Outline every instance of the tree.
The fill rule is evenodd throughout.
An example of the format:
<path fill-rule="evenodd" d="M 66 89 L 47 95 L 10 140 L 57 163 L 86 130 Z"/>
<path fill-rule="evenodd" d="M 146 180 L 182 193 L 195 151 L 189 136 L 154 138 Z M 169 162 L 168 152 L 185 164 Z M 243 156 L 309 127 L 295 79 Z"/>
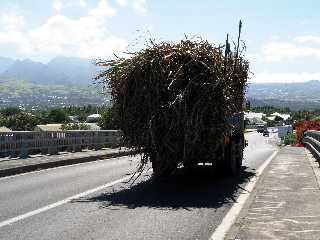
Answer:
<path fill-rule="evenodd" d="M 66 112 L 62 109 L 52 109 L 49 113 L 47 119 L 49 123 L 64 123 L 69 122 L 68 116 L 67 116 Z"/>
<path fill-rule="evenodd" d="M 0 127 L 4 126 L 8 126 L 7 125 L 8 122 L 6 117 L 2 115 L 0 115 Z"/>
<path fill-rule="evenodd" d="M 283 118 L 279 116 L 275 116 L 275 117 L 274 121 L 277 122 L 283 121 L 284 119 Z"/>
<path fill-rule="evenodd" d="M 21 112 L 21 109 L 20 109 L 16 107 L 6 107 L 8 108 L 1 109 L 0 113 L 5 116 L 10 116 L 15 115 Z"/>
<path fill-rule="evenodd" d="M 40 124 L 40 119 L 32 114 L 24 112 L 21 112 L 17 114 L 12 116 L 9 116 L 6 121 L 6 127 L 16 131 L 32 131 L 36 125 Z"/>
<path fill-rule="evenodd" d="M 98 124 L 103 130 L 107 130 L 118 129 L 118 125 L 116 123 L 112 109 L 113 108 L 107 108 L 101 115 L 101 117 L 98 123 Z"/>

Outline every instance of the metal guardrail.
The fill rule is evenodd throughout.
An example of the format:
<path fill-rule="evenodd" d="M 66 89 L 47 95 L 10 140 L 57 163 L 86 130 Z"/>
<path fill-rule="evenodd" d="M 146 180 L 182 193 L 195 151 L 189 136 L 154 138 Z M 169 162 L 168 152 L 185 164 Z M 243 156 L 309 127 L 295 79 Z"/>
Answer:
<path fill-rule="evenodd" d="M 312 153 L 317 160 L 320 160 L 320 131 L 306 131 L 304 135 L 303 142 L 305 145 Z"/>
<path fill-rule="evenodd" d="M 121 132 L 117 130 L 101 130 L 97 131 L 85 130 L 72 130 L 68 131 L 48 131 L 44 132 L 26 131 L 0 132 L 0 157 L 26 157 L 30 154 L 40 153 L 45 154 L 56 154 L 60 151 L 78 152 L 84 149 L 93 149 L 97 150 L 103 147 L 114 147 L 119 145 L 121 138 Z"/>

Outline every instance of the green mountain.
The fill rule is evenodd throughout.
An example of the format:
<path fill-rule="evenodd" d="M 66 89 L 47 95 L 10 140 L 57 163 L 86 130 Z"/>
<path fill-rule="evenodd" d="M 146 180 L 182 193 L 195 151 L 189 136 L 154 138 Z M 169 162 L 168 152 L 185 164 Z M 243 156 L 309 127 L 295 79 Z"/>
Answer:
<path fill-rule="evenodd" d="M 249 85 L 247 93 L 247 98 L 253 106 L 260 106 L 269 105 L 277 107 L 288 107 L 292 110 L 309 110 L 320 109 L 320 81 L 316 80 L 312 80 L 312 81 L 296 83 L 274 83 L 252 84 Z"/>
<path fill-rule="evenodd" d="M 102 86 L 93 85 L 92 79 L 98 70 L 90 60 L 71 57 L 57 57 L 46 63 L 35 62 L 29 59 L 21 60 L 16 60 L 0 57 L 0 107 L 15 106 L 30 108 L 38 108 L 73 105 L 79 106 L 86 105 L 100 105 L 110 102 L 102 94 L 98 94 L 102 91 Z M 251 101 L 251 106 L 258 106 L 271 105 L 277 107 L 288 107 L 293 110 L 312 109 L 320 109 L 320 81 L 314 80 L 309 82 L 297 83 L 277 83 L 249 84 L 247 94 L 247 99 Z"/>
<path fill-rule="evenodd" d="M 46 64 L 39 62 L 33 61 L 29 59 L 20 60 L 4 61 L 6 64 L 3 65 L 3 69 L 0 72 L 0 77 L 1 77 L 19 80 L 23 80 L 39 84 L 58 85 L 66 85 L 70 84 L 87 85 L 91 83 L 93 77 L 96 72 L 96 68 L 90 60 L 86 59 L 66 57 L 56 57 L 50 61 Z M 0 65 L 1 63 L 1 57 L 0 59 Z"/>
<path fill-rule="evenodd" d="M 45 84 L 43 85 L 26 81 L 8 79 L 0 78 L 0 108 L 11 106 L 20 107 L 30 109 L 36 109 L 52 107 L 72 106 L 97 105 L 109 104 L 108 98 L 103 95 L 101 90 L 102 88 L 97 85 L 85 86 L 73 85 L 51 85 Z"/>

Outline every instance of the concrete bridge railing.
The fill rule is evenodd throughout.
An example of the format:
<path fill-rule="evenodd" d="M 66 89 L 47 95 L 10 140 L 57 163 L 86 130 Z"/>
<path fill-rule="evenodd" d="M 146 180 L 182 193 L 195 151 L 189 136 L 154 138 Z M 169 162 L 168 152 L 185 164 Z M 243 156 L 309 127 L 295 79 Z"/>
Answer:
<path fill-rule="evenodd" d="M 305 145 L 312 153 L 315 157 L 316 159 L 320 160 L 320 131 L 306 131 L 304 135 L 303 141 Z"/>
<path fill-rule="evenodd" d="M 103 147 L 114 147 L 120 145 L 121 136 L 121 132 L 117 130 L 101 130 L 97 131 L 85 130 L 72 130 L 68 131 L 50 131 L 46 132 L 26 131 L 0 132 L 0 157 L 20 157 L 24 158 L 31 154 L 41 153 L 44 154 L 56 154 L 60 151 L 78 152 L 84 149 L 93 149 L 97 150 Z"/>

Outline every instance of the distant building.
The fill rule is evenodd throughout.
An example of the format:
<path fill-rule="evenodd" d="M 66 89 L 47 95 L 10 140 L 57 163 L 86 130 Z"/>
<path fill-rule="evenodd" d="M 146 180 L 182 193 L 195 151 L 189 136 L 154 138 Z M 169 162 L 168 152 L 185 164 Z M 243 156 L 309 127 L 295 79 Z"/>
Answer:
<path fill-rule="evenodd" d="M 93 115 L 89 115 L 86 120 L 86 122 L 91 123 L 95 123 L 99 121 L 101 117 L 101 115 L 99 114 L 91 114 Z"/>
<path fill-rule="evenodd" d="M 245 112 L 245 118 L 249 119 L 258 118 L 256 119 L 261 119 L 265 116 L 267 115 L 263 113 L 249 112 Z"/>
<path fill-rule="evenodd" d="M 79 121 L 79 116 L 75 115 L 72 116 L 71 114 L 69 117 L 68 115 L 68 119 L 72 122 L 74 123 L 78 123 Z"/>
<path fill-rule="evenodd" d="M 266 125 L 267 123 L 261 119 L 266 115 L 262 113 L 249 112 L 245 112 L 246 128 L 255 128 L 259 125 Z"/>
<path fill-rule="evenodd" d="M 271 116 L 276 117 L 277 116 L 281 118 L 285 121 L 288 120 L 291 116 L 288 114 L 281 114 L 277 112 L 273 113 L 272 112 Z"/>
<path fill-rule="evenodd" d="M 0 127 L 0 132 L 11 132 L 12 130 L 4 126 Z"/>
<path fill-rule="evenodd" d="M 34 131 L 62 131 L 62 124 L 46 124 L 42 125 L 36 125 L 34 129 Z"/>
<path fill-rule="evenodd" d="M 278 136 L 280 139 L 284 139 L 284 136 L 285 138 L 288 134 L 292 134 L 293 132 L 293 127 L 291 125 L 287 125 L 285 126 L 279 126 L 278 129 Z"/>
<path fill-rule="evenodd" d="M 276 116 L 271 116 L 267 117 L 268 120 L 273 121 L 275 120 Z"/>

